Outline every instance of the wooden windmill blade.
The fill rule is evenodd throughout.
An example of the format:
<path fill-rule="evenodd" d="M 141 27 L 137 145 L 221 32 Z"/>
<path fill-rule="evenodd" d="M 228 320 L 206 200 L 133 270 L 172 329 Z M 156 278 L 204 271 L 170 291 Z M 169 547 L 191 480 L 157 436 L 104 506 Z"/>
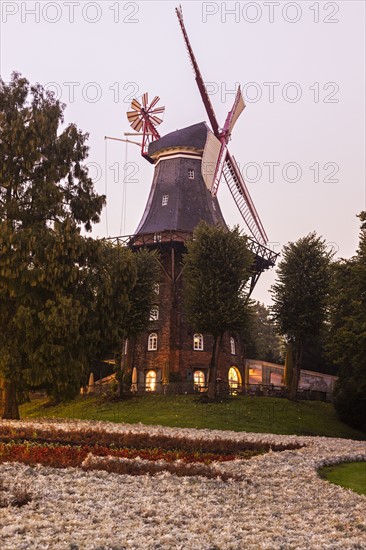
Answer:
<path fill-rule="evenodd" d="M 235 124 L 240 115 L 246 107 L 241 91 L 240 86 L 238 87 L 236 95 L 232 109 L 229 112 L 226 119 L 223 130 L 223 134 L 229 138 L 231 134 Z"/>
<path fill-rule="evenodd" d="M 240 87 L 239 85 L 232 109 L 228 113 L 221 136 L 221 146 L 215 170 L 212 186 L 210 190 L 214 197 L 217 193 L 222 176 L 224 165 L 227 159 L 227 144 L 230 138 L 232 130 L 238 118 L 245 108 L 245 103 L 241 93 Z"/>
<path fill-rule="evenodd" d="M 186 31 L 183 19 L 183 14 L 181 6 L 175 9 L 179 22 L 192 66 L 195 74 L 195 78 L 208 116 L 212 129 L 216 137 L 220 137 L 220 131 L 216 116 L 209 96 L 206 89 L 201 73 L 199 69 L 197 61 L 194 54 Z"/>
<path fill-rule="evenodd" d="M 223 175 L 236 204 L 248 228 L 256 241 L 264 245 L 268 242 L 268 238 L 243 178 L 234 157 L 230 155 L 229 151 L 227 149 L 223 170 Z"/>

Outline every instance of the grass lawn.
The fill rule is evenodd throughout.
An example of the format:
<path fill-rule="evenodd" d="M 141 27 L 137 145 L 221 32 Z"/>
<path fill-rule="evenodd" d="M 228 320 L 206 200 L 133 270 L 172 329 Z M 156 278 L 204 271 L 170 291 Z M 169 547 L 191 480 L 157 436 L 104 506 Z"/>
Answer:
<path fill-rule="evenodd" d="M 366 495 L 366 462 L 353 462 L 349 463 L 344 463 L 333 466 L 328 466 L 321 469 L 319 471 L 320 476 L 330 482 L 352 490 L 360 494 Z"/>
<path fill-rule="evenodd" d="M 140 422 L 147 425 L 159 424 L 164 426 L 214 429 L 281 434 L 310 435 L 362 439 L 366 439 L 366 434 L 355 430 L 338 420 L 332 404 L 312 401 L 291 402 L 285 399 L 260 397 L 234 397 L 230 401 L 222 403 L 206 404 L 199 402 L 196 396 L 181 395 L 175 396 L 147 395 L 141 397 L 135 397 L 117 402 L 106 402 L 95 396 L 81 396 L 70 402 L 50 407 L 45 407 L 45 400 L 37 400 L 20 406 L 21 419 L 31 419 L 43 417 L 66 418 L 132 423 Z"/>

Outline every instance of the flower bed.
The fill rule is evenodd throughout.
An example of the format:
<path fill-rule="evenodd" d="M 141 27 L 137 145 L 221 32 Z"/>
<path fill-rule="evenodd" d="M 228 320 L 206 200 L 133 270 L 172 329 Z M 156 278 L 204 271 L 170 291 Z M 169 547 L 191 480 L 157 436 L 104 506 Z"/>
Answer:
<path fill-rule="evenodd" d="M 193 464 L 181 461 L 185 468 L 208 467 L 221 474 L 211 479 L 201 476 L 180 477 L 165 470 L 153 476 L 110 473 L 96 469 L 98 465 L 109 462 L 112 470 L 126 472 L 130 466 L 144 468 L 144 458 L 112 456 L 108 447 L 108 456 L 88 455 L 84 460 L 84 468 L 93 467 L 92 471 L 84 471 L 80 468 L 55 468 L 6 462 L 0 465 L 0 476 L 10 484 L 27 487 L 32 495 L 32 500 L 24 506 L 3 508 L 0 535 L 0 547 L 5 550 L 16 548 L 96 549 L 175 549 L 224 550 L 241 548 L 256 549 L 361 549 L 366 547 L 366 497 L 331 484 L 319 478 L 316 470 L 323 465 L 347 461 L 366 460 L 365 442 L 326 438 L 286 436 L 122 425 L 88 422 L 4 422 L 0 427 L 12 430 L 30 430 L 38 434 L 43 430 L 71 435 L 90 430 L 126 440 L 139 434 L 145 442 L 147 437 L 185 441 L 193 449 L 227 444 L 237 448 L 290 447 L 282 452 L 269 451 L 247 460 L 239 458 L 230 461 Z M 162 457 L 152 463 L 159 467 Z M 172 466 L 177 461 L 164 461 Z"/>

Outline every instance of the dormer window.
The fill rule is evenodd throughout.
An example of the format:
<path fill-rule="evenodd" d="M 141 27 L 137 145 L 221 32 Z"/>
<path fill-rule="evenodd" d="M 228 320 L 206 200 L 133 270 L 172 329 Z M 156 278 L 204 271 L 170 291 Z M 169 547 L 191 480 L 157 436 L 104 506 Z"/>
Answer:
<path fill-rule="evenodd" d="M 150 311 L 149 321 L 154 321 L 158 320 L 159 316 L 159 310 L 158 306 L 153 306 Z"/>
<path fill-rule="evenodd" d="M 188 178 L 190 179 L 194 179 L 194 171 L 193 169 L 189 169 L 188 172 Z"/>
<path fill-rule="evenodd" d="M 169 195 L 163 195 L 162 200 L 162 206 L 166 206 L 168 203 Z"/>

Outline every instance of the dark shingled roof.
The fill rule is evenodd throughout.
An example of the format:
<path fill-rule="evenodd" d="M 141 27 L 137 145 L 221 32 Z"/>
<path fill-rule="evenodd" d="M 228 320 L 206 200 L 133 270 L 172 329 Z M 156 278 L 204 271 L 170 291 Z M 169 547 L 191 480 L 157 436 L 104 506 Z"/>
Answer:
<path fill-rule="evenodd" d="M 208 224 L 226 226 L 216 197 L 212 197 L 204 182 L 201 172 L 201 160 L 181 157 L 177 157 L 161 160 L 155 167 L 154 176 L 149 198 L 143 216 L 135 234 L 157 233 L 167 231 L 177 231 L 192 232 L 201 220 L 205 220 Z M 189 170 L 194 170 L 194 179 L 189 178 Z M 163 204 L 163 196 L 167 197 L 166 204 Z"/>
<path fill-rule="evenodd" d="M 150 143 L 148 150 L 148 155 L 150 156 L 160 150 L 175 147 L 185 147 L 199 149 L 203 149 L 205 145 L 207 137 L 208 127 L 204 121 L 191 126 L 169 133 L 157 140 Z"/>

